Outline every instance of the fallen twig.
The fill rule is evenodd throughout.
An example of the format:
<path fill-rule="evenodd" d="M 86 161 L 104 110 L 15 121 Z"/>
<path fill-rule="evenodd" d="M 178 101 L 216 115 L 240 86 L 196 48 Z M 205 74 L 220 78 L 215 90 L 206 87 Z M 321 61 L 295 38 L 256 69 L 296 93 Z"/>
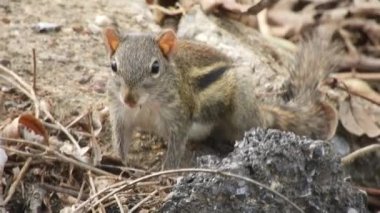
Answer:
<path fill-rule="evenodd" d="M 124 213 L 124 210 L 121 202 L 117 195 L 116 194 L 113 196 L 116 201 L 117 204 L 119 208 L 120 213 Z"/>
<path fill-rule="evenodd" d="M 94 181 L 92 176 L 91 171 L 89 171 L 87 172 L 88 176 L 87 174 L 89 180 L 89 184 L 91 188 L 91 192 L 92 190 L 95 195 L 97 193 L 97 189 L 96 189 Z M 101 212 L 106 212 L 104 207 L 102 203 L 100 203 L 100 206 Z M 97 197 L 96 200 L 98 199 Z"/>
<path fill-rule="evenodd" d="M 261 0 L 260 2 L 255 5 L 251 7 L 247 10 L 246 14 L 255 15 L 256 15 L 260 12 L 266 8 L 268 8 L 276 3 L 279 0 Z"/>
<path fill-rule="evenodd" d="M 166 15 L 174 16 L 176 15 L 180 15 L 184 14 L 184 9 L 180 7 L 176 9 L 168 9 L 159 5 L 153 4 L 154 5 L 149 5 L 149 9 L 156 10 L 157 10 L 161 12 Z"/>
<path fill-rule="evenodd" d="M 55 150 L 53 150 L 49 147 L 43 144 L 38 143 L 31 141 L 19 139 L 0 137 L 0 140 L 7 141 L 5 142 L 23 143 L 28 145 L 35 146 L 42 149 L 48 153 L 50 153 L 54 155 L 59 159 L 65 162 L 70 163 L 78 167 L 83 169 L 92 171 L 98 174 L 110 176 L 116 179 L 119 177 L 115 175 L 106 171 L 99 169 L 90 165 L 74 159 L 66 156 L 62 154 Z M 40 155 L 43 157 L 50 157 L 47 155 Z"/>
<path fill-rule="evenodd" d="M 37 72 L 36 74 L 37 70 L 36 72 L 37 67 L 36 58 L 36 52 L 34 48 L 32 49 L 33 65 L 33 89 L 36 94 L 36 82 Z"/>
<path fill-rule="evenodd" d="M 129 212 L 132 213 L 138 209 L 141 205 L 153 197 L 158 191 L 157 189 L 155 190 L 143 199 L 136 204 L 136 205 L 131 208 Z"/>
<path fill-rule="evenodd" d="M 354 78 L 366 80 L 379 81 L 380 81 L 380 73 L 368 73 L 354 72 L 356 73 L 350 72 L 343 72 L 341 73 L 335 73 L 331 75 L 334 78 L 342 79 L 349 78 Z"/>
<path fill-rule="evenodd" d="M 40 106 L 39 102 L 32 87 L 31 87 L 20 77 L 14 72 L 1 64 L 0 65 L 0 77 L 1 77 L 6 80 L 13 85 L 19 89 L 29 98 L 33 101 L 35 110 L 35 116 L 37 117 L 39 116 L 39 112 Z M 10 79 L 13 78 L 14 80 Z"/>
<path fill-rule="evenodd" d="M 374 92 L 368 92 L 369 90 L 363 91 L 353 86 L 351 86 L 343 81 L 335 78 L 336 79 L 332 78 L 331 79 L 327 79 L 326 82 L 329 86 L 333 88 L 337 88 L 341 89 L 351 95 L 354 95 L 362 98 L 368 101 L 378 105 L 380 106 L 380 96 L 378 93 Z"/>
<path fill-rule="evenodd" d="M 43 110 L 47 117 L 51 120 L 59 127 L 61 131 L 65 133 L 65 134 L 70 140 L 79 151 L 82 148 L 79 145 L 79 144 L 76 140 L 68 130 L 68 129 L 63 126 L 60 122 L 55 119 L 47 109 L 43 109 Z"/>
<path fill-rule="evenodd" d="M 348 56 L 344 57 L 342 61 L 339 65 L 338 69 L 339 71 L 346 70 L 350 70 L 351 68 L 355 68 L 359 70 L 362 70 L 368 72 L 378 72 L 380 69 L 380 59 L 362 55 L 358 56 L 360 57 L 356 57 Z"/>
<path fill-rule="evenodd" d="M 380 144 L 374 144 L 367 146 L 357 150 L 341 158 L 341 162 L 344 166 L 349 164 L 351 163 L 355 160 L 360 157 L 368 154 L 372 152 L 380 150 Z"/>
<path fill-rule="evenodd" d="M 57 186 L 52 185 L 45 183 L 40 183 L 41 188 L 43 188 L 47 190 L 60 193 L 69 195 L 74 197 L 78 197 L 80 200 L 84 200 L 88 199 L 89 196 L 90 195 L 81 193 L 81 191 L 78 192 L 78 191 L 68 188 Z"/>
<path fill-rule="evenodd" d="M 10 83 L 11 83 L 19 89 L 33 101 L 35 108 L 35 117 L 38 118 L 39 116 L 40 105 L 39 100 L 38 100 L 32 87 L 28 84 L 21 78 L 11 70 L 0 64 L 0 77 L 4 78 L 6 80 Z M 59 127 L 61 131 L 65 133 L 66 135 L 70 140 L 76 147 L 77 149 L 81 149 L 78 143 L 75 139 L 63 125 L 55 119 L 47 109 L 42 107 L 42 110 L 50 120 L 51 120 Z M 15 81 L 5 76 L 9 76 L 16 80 L 17 81 Z"/>
<path fill-rule="evenodd" d="M 7 197 L 5 198 L 3 203 L 1 204 L 4 206 L 10 201 L 17 188 L 17 187 L 21 180 L 24 176 L 29 167 L 32 160 L 32 157 L 29 157 L 25 162 L 25 163 L 20 172 L 16 177 L 15 181 L 12 183 L 8 191 Z"/>

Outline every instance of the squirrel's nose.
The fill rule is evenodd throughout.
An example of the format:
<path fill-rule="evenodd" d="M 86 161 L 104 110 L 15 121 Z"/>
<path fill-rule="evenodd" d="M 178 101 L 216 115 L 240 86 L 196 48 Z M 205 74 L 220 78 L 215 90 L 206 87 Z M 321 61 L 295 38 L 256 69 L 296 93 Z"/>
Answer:
<path fill-rule="evenodd" d="M 129 107 L 133 108 L 135 107 L 137 102 L 135 97 L 131 94 L 129 93 L 128 95 L 127 93 L 124 97 L 124 103 L 128 105 Z"/>
<path fill-rule="evenodd" d="M 130 89 L 126 88 L 124 93 L 124 97 L 123 100 L 125 104 L 132 108 L 133 108 L 137 105 L 137 101 L 138 99 L 137 95 L 133 93 Z"/>

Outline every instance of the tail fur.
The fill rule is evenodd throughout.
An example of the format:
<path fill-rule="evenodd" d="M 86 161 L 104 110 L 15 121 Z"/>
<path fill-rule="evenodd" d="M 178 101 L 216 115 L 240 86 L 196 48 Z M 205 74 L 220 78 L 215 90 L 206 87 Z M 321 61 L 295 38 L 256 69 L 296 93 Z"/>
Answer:
<path fill-rule="evenodd" d="M 316 139 L 330 139 L 335 133 L 338 122 L 338 116 L 335 107 L 323 98 L 323 94 L 319 91 L 319 85 L 333 70 L 338 61 L 338 56 L 340 48 L 338 44 L 332 43 L 318 35 L 314 35 L 309 37 L 301 43 L 299 50 L 295 56 L 295 62 L 290 69 L 290 84 L 287 96 L 292 99 L 287 104 L 278 106 L 262 106 L 264 113 L 269 115 L 266 120 L 269 127 L 276 128 L 288 131 L 292 131 L 300 135 L 304 135 Z"/>

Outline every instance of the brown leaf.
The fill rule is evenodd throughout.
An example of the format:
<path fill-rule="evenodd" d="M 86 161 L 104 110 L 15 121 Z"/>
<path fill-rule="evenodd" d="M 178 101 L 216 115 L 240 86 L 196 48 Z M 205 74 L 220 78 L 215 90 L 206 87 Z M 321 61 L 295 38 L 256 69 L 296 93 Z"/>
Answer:
<path fill-rule="evenodd" d="M 20 139 L 20 138 L 28 140 L 36 141 L 40 141 L 46 144 L 48 143 L 48 135 L 46 130 L 40 120 L 34 117 L 33 115 L 29 114 L 22 114 L 5 127 L 1 135 L 6 138 Z"/>
<path fill-rule="evenodd" d="M 19 117 L 19 124 L 27 128 L 27 129 L 35 134 L 39 135 L 43 137 L 43 142 L 47 144 L 48 142 L 48 135 L 46 130 L 42 123 L 41 123 L 39 119 L 35 118 L 33 115 L 29 114 L 24 114 Z"/>
<path fill-rule="evenodd" d="M 88 146 L 82 147 L 79 149 L 77 149 L 75 145 L 74 147 L 73 144 L 65 142 L 59 149 L 61 152 L 67 155 L 72 156 L 76 159 L 82 162 L 89 163 L 89 159 L 88 152 L 90 149 Z"/>
<path fill-rule="evenodd" d="M 257 4 L 253 4 L 254 1 L 246 1 L 242 3 L 241 2 L 241 1 L 237 2 L 236 0 L 200 0 L 200 3 L 203 10 L 207 12 L 211 11 L 217 7 L 221 7 L 226 10 L 232 12 L 242 14 L 248 14 L 255 15 L 257 14 L 264 9 L 272 5 L 278 1 L 276 0 L 260 0 Z"/>
<path fill-rule="evenodd" d="M 364 134 L 364 132 L 362 128 L 358 125 L 353 115 L 349 101 L 345 101 L 340 104 L 339 113 L 339 115 L 342 125 L 351 133 L 359 136 Z"/>
<path fill-rule="evenodd" d="M 345 85 L 340 88 L 345 88 L 350 95 L 350 97 L 340 103 L 339 113 L 342 124 L 347 130 L 356 135 L 360 136 L 364 134 L 372 138 L 376 137 L 380 135 L 380 106 L 376 104 L 376 101 L 371 101 L 371 97 L 375 100 L 379 95 L 374 91 L 371 88 L 366 82 L 356 79 L 347 79 L 342 81 L 343 85 Z"/>
<path fill-rule="evenodd" d="M 20 138 L 20 135 L 18 127 L 19 125 L 19 117 L 18 117 L 15 119 L 10 123 L 6 125 L 1 133 L 1 136 L 7 138 Z"/>
<path fill-rule="evenodd" d="M 8 159 L 8 156 L 3 148 L 0 148 L 0 174 L 4 173 L 3 172 L 3 170 Z"/>

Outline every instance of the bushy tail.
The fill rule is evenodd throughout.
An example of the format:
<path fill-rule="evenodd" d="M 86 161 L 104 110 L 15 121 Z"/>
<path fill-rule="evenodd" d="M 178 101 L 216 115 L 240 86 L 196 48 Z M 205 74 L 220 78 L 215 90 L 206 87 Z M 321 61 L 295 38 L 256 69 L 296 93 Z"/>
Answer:
<path fill-rule="evenodd" d="M 319 83 L 327 77 L 335 68 L 339 61 L 339 55 L 341 48 L 339 44 L 331 42 L 328 38 L 319 34 L 313 34 L 313 35 L 306 37 L 300 44 L 298 52 L 296 53 L 293 66 L 289 69 L 290 77 L 289 95 L 292 97 L 293 101 L 298 103 L 314 101 L 321 95 L 319 92 L 318 87 Z"/>
<path fill-rule="evenodd" d="M 268 127 L 276 128 L 288 131 L 292 131 L 300 135 L 304 135 L 316 139 L 330 139 L 335 133 L 338 121 L 338 115 L 334 106 L 324 99 L 322 94 L 319 89 L 319 85 L 333 70 L 338 61 L 339 45 L 330 43 L 329 40 L 321 38 L 318 34 L 309 37 L 301 43 L 299 50 L 295 56 L 295 62 L 290 69 L 290 83 L 288 96 L 290 100 L 287 104 L 278 106 L 263 106 L 262 109 L 267 116 L 266 121 Z"/>

